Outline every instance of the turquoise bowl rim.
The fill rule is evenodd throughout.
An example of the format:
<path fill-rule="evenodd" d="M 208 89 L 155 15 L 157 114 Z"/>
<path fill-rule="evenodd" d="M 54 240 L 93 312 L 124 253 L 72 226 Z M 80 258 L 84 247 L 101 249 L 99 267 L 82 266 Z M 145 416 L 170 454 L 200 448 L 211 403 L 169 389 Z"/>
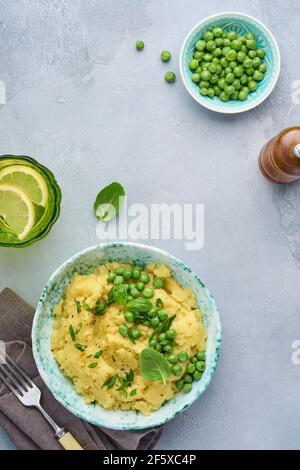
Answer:
<path fill-rule="evenodd" d="M 272 92 L 279 78 L 281 66 L 281 59 L 280 52 L 277 41 L 272 33 L 266 25 L 256 18 L 247 14 L 239 12 L 225 11 L 206 17 L 194 26 L 187 35 L 181 48 L 179 62 L 180 74 L 185 87 L 194 100 L 207 109 L 222 114 L 236 114 L 244 112 L 259 106 L 264 101 L 265 101 Z M 264 30 L 271 40 L 272 45 L 275 51 L 277 60 L 276 63 L 276 71 L 271 83 L 262 94 L 252 101 L 247 103 L 247 101 L 243 102 L 239 108 L 230 107 L 230 101 L 226 102 L 224 107 L 220 108 L 216 105 L 216 101 L 213 101 L 214 105 L 199 94 L 196 94 L 189 85 L 190 79 L 185 75 L 183 67 L 185 50 L 191 36 L 198 30 L 214 19 L 221 19 L 226 16 L 231 16 L 232 18 L 239 17 L 249 20 L 255 23 L 263 30 Z"/>
<path fill-rule="evenodd" d="M 169 421 L 192 405 L 208 387 L 215 372 L 220 354 L 221 343 L 222 339 L 222 329 L 219 312 L 213 296 L 202 282 L 198 275 L 188 267 L 181 260 L 167 252 L 158 248 L 148 245 L 131 242 L 106 242 L 89 247 L 78 252 L 63 263 L 55 270 L 43 288 L 42 293 L 37 306 L 33 321 L 32 330 L 32 345 L 33 355 L 37 368 L 42 379 L 57 401 L 76 416 L 95 425 L 120 430 L 139 430 L 162 425 Z M 133 249 L 150 251 L 152 255 L 161 255 L 167 257 L 176 264 L 178 268 L 187 272 L 191 275 L 210 300 L 213 308 L 213 316 L 215 327 L 215 335 L 213 355 L 210 368 L 205 369 L 207 373 L 203 375 L 201 380 L 195 383 L 197 387 L 197 393 L 187 404 L 183 404 L 182 407 L 163 419 L 159 418 L 159 413 L 157 421 L 148 424 L 144 422 L 132 424 L 127 424 L 126 422 L 118 423 L 103 421 L 86 416 L 82 413 L 78 412 L 72 405 L 66 403 L 61 396 L 52 389 L 48 375 L 43 366 L 37 346 L 38 340 L 39 330 L 38 326 L 39 318 L 43 313 L 43 308 L 48 296 L 56 282 L 57 277 L 75 262 L 83 256 L 97 250 L 116 247 L 128 247 Z M 145 422 L 145 416 L 138 414 L 142 419 L 140 420 Z M 121 410 L 116 410 L 115 413 L 126 413 Z M 63 373 L 61 372 L 63 378 Z"/>

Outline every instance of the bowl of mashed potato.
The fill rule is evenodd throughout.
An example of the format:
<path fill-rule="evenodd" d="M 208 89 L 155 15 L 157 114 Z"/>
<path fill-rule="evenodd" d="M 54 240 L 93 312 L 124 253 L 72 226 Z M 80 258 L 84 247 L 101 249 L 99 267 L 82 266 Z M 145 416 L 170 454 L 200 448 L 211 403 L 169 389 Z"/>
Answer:
<path fill-rule="evenodd" d="M 63 264 L 52 275 L 43 290 L 35 315 L 32 332 L 33 354 L 41 376 L 57 400 L 75 415 L 96 425 L 123 430 L 134 430 L 161 425 L 192 404 L 206 389 L 214 373 L 219 356 L 221 340 L 221 327 L 218 309 L 212 296 L 196 274 L 175 257 L 157 248 L 133 243 L 114 243 L 101 244 L 81 251 Z"/>

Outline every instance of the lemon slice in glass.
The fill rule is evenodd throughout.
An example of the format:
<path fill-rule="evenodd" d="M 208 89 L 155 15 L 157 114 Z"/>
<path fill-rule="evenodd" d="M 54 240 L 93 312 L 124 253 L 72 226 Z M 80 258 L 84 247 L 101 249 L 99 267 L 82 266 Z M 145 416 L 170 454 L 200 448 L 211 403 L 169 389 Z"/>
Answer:
<path fill-rule="evenodd" d="M 33 168 L 23 165 L 14 165 L 3 168 L 0 172 L 0 184 L 11 185 L 18 188 L 24 192 L 32 202 L 45 208 L 48 198 L 48 188 L 46 183 L 42 175 L 37 171 Z"/>
<path fill-rule="evenodd" d="M 24 239 L 29 233 L 34 226 L 35 218 L 35 213 L 33 204 L 26 194 L 18 188 L 10 185 L 4 185 L 0 184 L 0 219 L 2 218 L 7 225 L 14 231 L 20 240 Z"/>

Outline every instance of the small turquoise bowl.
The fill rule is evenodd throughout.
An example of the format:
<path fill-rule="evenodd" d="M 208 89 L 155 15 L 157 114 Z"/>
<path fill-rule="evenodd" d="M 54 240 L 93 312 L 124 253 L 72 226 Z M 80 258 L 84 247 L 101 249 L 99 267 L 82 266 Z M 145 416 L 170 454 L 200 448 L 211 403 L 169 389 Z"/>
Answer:
<path fill-rule="evenodd" d="M 279 76 L 281 63 L 280 52 L 276 41 L 273 35 L 267 27 L 258 20 L 246 14 L 235 12 L 223 12 L 206 18 L 196 25 L 188 34 L 181 49 L 179 66 L 182 79 L 185 86 L 190 95 L 201 105 L 210 110 L 221 113 L 232 114 L 247 111 L 261 104 L 271 93 L 275 86 Z M 258 47 L 264 48 L 265 54 L 264 61 L 268 67 L 263 80 L 258 83 L 257 89 L 253 92 L 249 93 L 247 100 L 243 101 L 235 100 L 223 102 L 217 97 L 211 98 L 200 95 L 198 85 L 191 81 L 191 77 L 192 73 L 189 68 L 189 63 L 193 55 L 195 43 L 202 38 L 203 33 L 215 26 L 222 27 L 226 32 L 233 31 L 241 35 L 251 32 L 255 35 Z"/>
<path fill-rule="evenodd" d="M 219 315 L 214 299 L 196 274 L 175 257 L 161 250 L 149 246 L 132 243 L 103 243 L 80 252 L 61 265 L 52 275 L 44 288 L 35 313 L 32 331 L 33 352 L 37 367 L 42 378 L 54 396 L 61 404 L 78 417 L 88 421 L 93 424 L 113 429 L 124 430 L 137 430 L 160 425 L 165 423 L 190 406 L 203 392 L 209 384 L 216 368 L 219 355 L 221 340 L 221 327 Z M 51 340 L 53 321 L 52 310 L 59 301 L 69 281 L 75 272 L 86 274 L 107 261 L 120 261 L 127 262 L 132 261 L 138 264 L 146 264 L 150 262 L 165 263 L 171 270 L 173 275 L 183 286 L 192 288 L 197 298 L 198 303 L 203 312 L 203 320 L 208 334 L 206 352 L 206 369 L 200 381 L 194 382 L 192 392 L 185 394 L 179 393 L 170 401 L 149 416 L 144 416 L 136 411 L 107 410 L 97 404 L 86 404 L 82 396 L 77 394 L 70 380 L 64 376 L 51 352 Z"/>

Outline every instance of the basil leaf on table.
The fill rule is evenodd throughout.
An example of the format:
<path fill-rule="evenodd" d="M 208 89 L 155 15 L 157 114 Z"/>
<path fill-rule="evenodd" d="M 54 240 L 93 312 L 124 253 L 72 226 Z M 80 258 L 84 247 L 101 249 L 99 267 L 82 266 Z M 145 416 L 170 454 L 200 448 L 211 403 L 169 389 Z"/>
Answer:
<path fill-rule="evenodd" d="M 94 213 L 97 218 L 104 222 L 108 222 L 115 218 L 119 213 L 122 204 L 122 200 L 125 195 L 125 190 L 121 184 L 117 182 L 113 182 L 101 190 L 98 194 L 95 201 L 94 206 Z"/>
<path fill-rule="evenodd" d="M 165 385 L 167 380 L 170 376 L 170 369 L 169 365 L 167 361 L 162 354 L 152 349 L 145 349 L 141 352 L 139 361 L 140 363 L 140 368 L 142 375 L 146 380 L 153 381 L 162 381 Z"/>

